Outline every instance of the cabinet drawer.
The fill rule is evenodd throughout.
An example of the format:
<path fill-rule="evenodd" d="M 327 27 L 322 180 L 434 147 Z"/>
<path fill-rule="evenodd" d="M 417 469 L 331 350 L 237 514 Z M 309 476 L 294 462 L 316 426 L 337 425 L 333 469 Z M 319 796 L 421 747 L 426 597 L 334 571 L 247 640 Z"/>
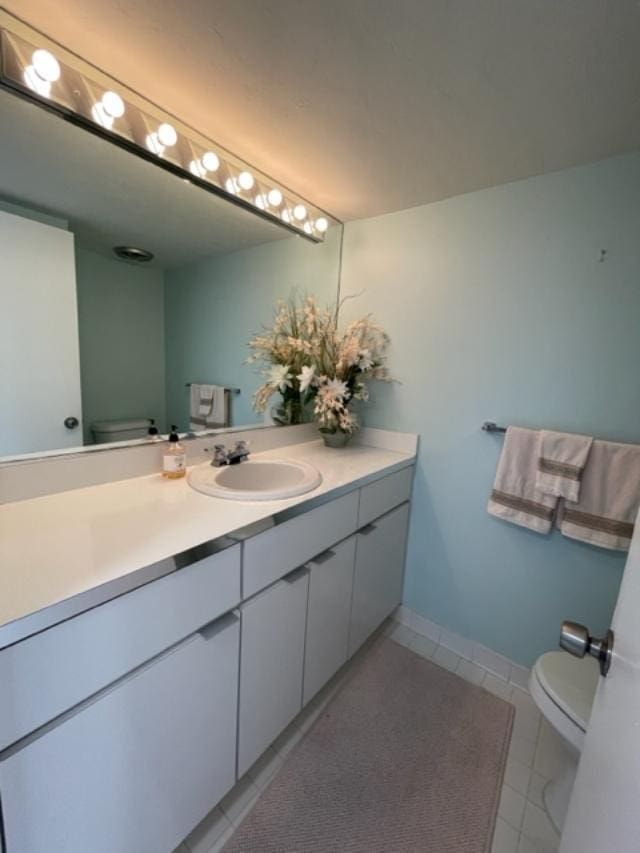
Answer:
<path fill-rule="evenodd" d="M 243 597 L 248 598 L 323 551 L 329 546 L 347 537 L 357 529 L 358 492 L 355 491 L 305 513 L 246 540 L 244 544 L 243 567 Z"/>
<path fill-rule="evenodd" d="M 356 537 L 352 536 L 309 563 L 310 579 L 305 650 L 303 705 L 307 704 L 347 660 Z"/>
<path fill-rule="evenodd" d="M 242 642 L 241 646 L 238 760 L 238 775 L 242 776 L 301 709 L 305 630 L 309 571 L 301 568 L 242 606 Z"/>
<path fill-rule="evenodd" d="M 161 656 L 50 729 L 0 763 L 0 787 L 6 848 L 11 853 L 116 853 L 160 853 L 172 851 L 234 784 L 239 634 L 238 619 L 230 616 Z"/>
<path fill-rule="evenodd" d="M 410 466 L 361 488 L 361 493 L 358 524 L 359 528 L 364 526 L 395 507 L 410 499 L 414 467 Z"/>
<path fill-rule="evenodd" d="M 409 504 L 405 503 L 361 530 L 357 535 L 357 539 L 349 645 L 349 655 L 353 654 L 367 638 L 400 603 L 402 598 L 407 535 L 409 516 Z"/>
<path fill-rule="evenodd" d="M 0 750 L 39 727 L 236 606 L 240 599 L 240 546 L 236 545 L 150 583 L 21 642 L 0 651 L 0 682 L 4 699 L 0 704 Z"/>

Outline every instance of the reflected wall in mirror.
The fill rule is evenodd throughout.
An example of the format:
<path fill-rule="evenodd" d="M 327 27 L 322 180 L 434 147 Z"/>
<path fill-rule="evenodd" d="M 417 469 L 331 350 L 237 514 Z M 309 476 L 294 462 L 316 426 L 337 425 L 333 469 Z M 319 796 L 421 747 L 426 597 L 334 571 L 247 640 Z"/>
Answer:
<path fill-rule="evenodd" d="M 262 381 L 246 363 L 249 337 L 270 321 L 277 299 L 286 299 L 294 288 L 315 294 L 321 304 L 337 300 L 342 225 L 331 226 L 323 243 L 314 244 L 184 180 L 9 93 L 0 90 L 3 168 L 0 173 L 0 374 L 3 413 L 0 425 L 0 458 L 146 437 L 152 419 L 161 434 L 175 424 L 182 431 L 260 423 L 265 419 L 252 411 L 252 394 Z M 119 246 L 139 248 L 154 254 L 148 262 L 122 260 L 112 251 Z M 198 399 L 191 383 L 215 386 Z"/>

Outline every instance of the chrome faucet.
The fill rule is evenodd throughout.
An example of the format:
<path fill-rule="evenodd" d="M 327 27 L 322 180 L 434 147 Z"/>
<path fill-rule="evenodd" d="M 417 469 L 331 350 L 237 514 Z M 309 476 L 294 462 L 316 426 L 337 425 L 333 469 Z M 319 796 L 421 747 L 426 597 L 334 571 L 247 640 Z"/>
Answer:
<path fill-rule="evenodd" d="M 211 465 L 215 467 L 238 464 L 249 459 L 250 452 L 248 442 L 244 441 L 237 441 L 233 450 L 228 450 L 224 444 L 218 444 L 214 446 L 214 456 L 212 460 Z"/>

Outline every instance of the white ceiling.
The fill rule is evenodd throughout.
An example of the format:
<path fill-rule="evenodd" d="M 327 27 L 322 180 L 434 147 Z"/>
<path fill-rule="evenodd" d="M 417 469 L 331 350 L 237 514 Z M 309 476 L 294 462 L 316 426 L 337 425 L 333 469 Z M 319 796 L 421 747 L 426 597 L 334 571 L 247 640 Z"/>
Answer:
<path fill-rule="evenodd" d="M 403 208 L 640 148 L 640 3 L 635 0 L 181 0 L 4 0 L 6 7 L 338 217 L 351 219 Z"/>

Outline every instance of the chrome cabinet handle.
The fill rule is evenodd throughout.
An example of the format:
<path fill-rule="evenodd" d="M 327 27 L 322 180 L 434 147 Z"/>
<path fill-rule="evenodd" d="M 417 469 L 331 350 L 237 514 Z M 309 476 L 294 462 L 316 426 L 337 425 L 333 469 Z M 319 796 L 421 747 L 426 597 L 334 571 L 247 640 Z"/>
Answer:
<path fill-rule="evenodd" d="M 363 535 L 368 535 L 377 529 L 375 524 L 367 524 L 365 527 L 361 528 L 358 532 Z"/>
<path fill-rule="evenodd" d="M 69 416 L 63 420 L 64 425 L 67 429 L 71 430 L 77 428 L 79 425 L 79 419 L 74 416 Z"/>
<path fill-rule="evenodd" d="M 606 676 L 610 668 L 613 653 L 614 641 L 614 633 L 610 628 L 602 639 L 592 637 L 584 625 L 566 619 L 562 624 L 559 642 L 559 646 L 574 656 L 582 659 L 587 653 L 597 659 L 599 663 L 601 676 Z"/>

